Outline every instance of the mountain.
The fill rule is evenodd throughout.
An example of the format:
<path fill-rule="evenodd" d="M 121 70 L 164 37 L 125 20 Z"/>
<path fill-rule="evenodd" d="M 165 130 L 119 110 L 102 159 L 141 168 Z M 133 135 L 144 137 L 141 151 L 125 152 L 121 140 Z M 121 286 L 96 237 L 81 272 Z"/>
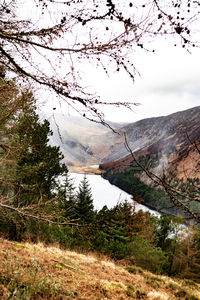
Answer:
<path fill-rule="evenodd" d="M 163 170 L 175 168 L 178 178 L 185 177 L 200 177 L 199 152 L 197 149 L 200 141 L 200 106 L 188 110 L 182 111 L 166 116 L 145 119 L 132 123 L 125 124 L 119 123 L 109 123 L 110 126 L 115 129 L 116 133 L 101 124 L 92 122 L 82 117 L 60 114 L 46 114 L 45 116 L 50 122 L 53 135 L 50 139 L 51 144 L 60 146 L 61 150 L 64 155 L 64 160 L 68 167 L 85 166 L 93 164 L 100 164 L 100 168 L 104 170 L 121 171 L 127 168 L 133 163 L 133 159 L 130 153 L 124 145 L 124 135 L 125 133 L 130 148 L 136 158 L 145 165 L 147 163 L 153 166 L 155 174 L 160 174 Z"/>
<path fill-rule="evenodd" d="M 141 120 L 127 125 L 119 129 L 120 135 L 115 137 L 115 142 L 109 147 L 109 154 L 102 159 L 101 168 L 105 170 L 112 169 L 113 171 L 121 171 L 130 166 L 133 162 L 133 158 L 128 150 L 124 147 L 124 132 L 126 135 L 128 145 L 138 160 L 144 164 L 149 164 L 157 174 L 161 173 L 164 169 L 172 168 L 176 169 L 178 177 L 188 177 L 192 178 L 196 177 L 200 177 L 199 151 L 198 146 L 200 143 L 200 106 L 166 116 Z"/>
<path fill-rule="evenodd" d="M 71 171 L 79 171 L 91 165 L 99 165 L 104 177 L 123 190 L 134 196 L 135 201 L 141 201 L 146 205 L 161 212 L 184 216 L 184 212 L 176 207 L 171 208 L 171 204 L 164 193 L 164 191 L 154 187 L 153 183 L 140 166 L 146 167 L 161 179 L 163 175 L 173 179 L 179 178 L 185 181 L 189 178 L 195 180 L 200 179 L 200 106 L 188 110 L 182 111 L 166 116 L 150 118 L 127 124 L 110 124 L 115 130 L 115 132 L 100 124 L 89 121 L 83 118 L 58 114 L 48 116 L 53 132 L 50 142 L 55 145 L 59 145 L 64 155 L 64 160 Z M 196 209 L 199 215 L 200 206 L 192 203 L 192 210 Z M 125 135 L 127 140 L 129 151 L 125 145 Z"/>
<path fill-rule="evenodd" d="M 82 117 L 70 115 L 67 115 L 56 113 L 53 114 L 47 113 L 42 117 L 47 119 L 50 123 L 51 129 L 53 131 L 53 135 L 50 139 L 50 144 L 60 146 L 61 151 L 64 155 L 64 161 L 67 165 L 70 168 L 78 166 L 85 166 L 93 164 L 99 164 L 105 143 L 105 138 L 107 133 L 109 133 L 110 129 L 98 123 L 92 122 Z M 122 124 L 108 122 L 110 123 L 108 124 L 114 128 L 118 128 L 122 126 Z"/>
<path fill-rule="evenodd" d="M 183 216 L 185 219 L 189 216 L 199 221 L 200 204 L 199 203 L 200 169 L 200 106 L 184 111 L 175 113 L 168 116 L 145 119 L 125 126 L 119 129 L 120 134 L 115 139 L 108 151 L 109 154 L 103 158 L 100 168 L 104 171 L 103 176 L 113 184 L 132 195 L 135 200 L 141 202 L 151 208 L 167 214 Z M 154 174 L 153 177 L 158 179 L 159 184 L 155 184 L 143 169 L 145 169 Z M 124 146 L 124 134 L 126 135 L 127 143 L 127 147 Z M 167 189 L 167 194 L 163 192 Z M 165 188 L 164 184 L 169 185 Z"/>

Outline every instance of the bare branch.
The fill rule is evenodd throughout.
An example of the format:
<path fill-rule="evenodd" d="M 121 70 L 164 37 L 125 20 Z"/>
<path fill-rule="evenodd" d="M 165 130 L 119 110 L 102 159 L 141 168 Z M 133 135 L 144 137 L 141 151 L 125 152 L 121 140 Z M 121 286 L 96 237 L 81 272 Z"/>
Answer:
<path fill-rule="evenodd" d="M 4 204 L 1 202 L 0 201 L 0 206 L 4 209 L 5 209 L 17 212 L 21 216 L 30 218 L 35 219 L 38 221 L 42 221 L 49 224 L 56 225 L 68 226 L 83 227 L 88 227 L 89 225 L 90 224 L 84 225 L 83 225 L 71 222 L 57 222 L 53 221 L 48 218 L 46 218 L 39 216 L 34 215 L 26 212 L 26 209 L 22 209 L 18 208 L 8 205 Z"/>
<path fill-rule="evenodd" d="M 179 196 L 182 198 L 188 198 L 188 196 L 183 194 L 178 190 L 174 189 L 166 180 L 165 175 L 164 177 L 160 177 L 155 174 L 149 170 L 150 169 L 144 167 L 139 163 L 131 149 L 129 145 L 127 140 L 126 133 L 124 133 L 125 145 L 126 148 L 129 152 L 134 161 L 149 178 L 157 185 L 163 188 L 170 200 L 176 207 L 180 207 L 181 208 L 193 219 L 198 223 L 200 222 L 200 216 L 199 214 L 192 211 L 183 201 L 179 200 Z"/>

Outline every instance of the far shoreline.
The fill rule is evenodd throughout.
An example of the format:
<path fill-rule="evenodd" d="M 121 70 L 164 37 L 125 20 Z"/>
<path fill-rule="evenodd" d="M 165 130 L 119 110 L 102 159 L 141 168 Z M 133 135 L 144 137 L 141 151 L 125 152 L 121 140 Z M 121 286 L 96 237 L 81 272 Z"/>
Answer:
<path fill-rule="evenodd" d="M 99 169 L 99 165 L 91 165 L 89 166 L 73 166 L 68 168 L 68 169 L 70 173 L 87 174 L 96 175 L 100 175 L 106 171 Z"/>

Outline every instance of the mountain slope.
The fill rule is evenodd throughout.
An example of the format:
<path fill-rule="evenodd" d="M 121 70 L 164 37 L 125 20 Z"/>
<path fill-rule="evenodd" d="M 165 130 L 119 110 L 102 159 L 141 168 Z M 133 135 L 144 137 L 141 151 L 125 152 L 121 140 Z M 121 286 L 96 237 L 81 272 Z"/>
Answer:
<path fill-rule="evenodd" d="M 175 113 L 168 116 L 144 119 L 130 124 L 109 124 L 118 131 L 118 135 L 101 124 L 94 123 L 80 117 L 61 115 L 63 114 L 46 115 L 49 120 L 54 134 L 51 138 L 51 144 L 59 145 L 64 155 L 64 160 L 68 166 L 85 166 L 101 163 L 101 168 L 105 170 L 122 170 L 130 166 L 133 160 L 129 152 L 124 145 L 124 134 L 126 134 L 128 144 L 134 154 L 143 164 L 148 163 L 154 166 L 154 171 L 159 175 L 164 169 L 175 168 L 179 177 L 200 177 L 199 153 L 197 148 L 200 141 L 200 106 L 188 110 Z"/>
<path fill-rule="evenodd" d="M 155 299 L 168 300 L 181 299 L 196 300 L 200 299 L 200 285 L 190 280 L 182 280 L 174 279 L 164 276 L 158 276 L 134 266 L 121 265 L 117 265 L 113 262 L 94 255 L 85 255 L 70 251 L 62 250 L 52 246 L 46 247 L 41 244 L 19 243 L 13 242 L 0 238 L 0 297 L 2 300 L 11 299 L 21 300 L 22 299 L 63 299 L 61 300 L 74 299 L 87 300 L 114 299 L 118 300 L 127 299 Z"/>
<path fill-rule="evenodd" d="M 121 136 L 116 138 L 115 143 L 110 148 L 110 153 L 102 160 L 101 168 L 105 170 L 112 168 L 112 170 L 122 170 L 130 166 L 133 160 L 132 156 L 124 146 L 123 141 L 123 131 L 126 134 L 129 147 L 130 147 L 136 158 L 144 163 L 151 163 L 157 173 L 162 172 L 163 169 L 167 169 L 170 167 L 176 168 L 179 177 L 199 177 L 199 155 L 198 146 L 200 142 L 200 106 L 181 112 L 179 112 L 163 117 L 145 119 L 126 126 L 120 129 Z"/>
<path fill-rule="evenodd" d="M 106 127 L 102 125 L 88 120 L 82 117 L 70 115 L 58 114 L 59 113 L 50 114 L 46 113 L 43 117 L 48 119 L 51 125 L 51 128 L 53 132 L 53 135 L 50 139 L 50 144 L 60 146 L 61 151 L 64 155 L 64 159 L 65 163 L 69 166 L 84 166 L 92 164 L 98 164 L 101 158 L 102 151 L 99 151 L 100 147 L 105 144 L 104 138 L 110 130 Z M 116 128 L 123 125 L 122 124 L 112 123 L 110 125 Z"/>

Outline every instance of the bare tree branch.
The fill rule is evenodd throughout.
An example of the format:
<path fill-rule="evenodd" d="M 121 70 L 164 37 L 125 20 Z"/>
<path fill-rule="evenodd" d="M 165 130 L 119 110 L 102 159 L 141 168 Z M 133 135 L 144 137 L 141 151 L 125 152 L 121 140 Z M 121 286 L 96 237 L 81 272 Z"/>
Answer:
<path fill-rule="evenodd" d="M 20 215 L 24 217 L 27 217 L 32 219 L 36 219 L 38 221 L 42 221 L 49 224 L 56 225 L 68 226 L 83 227 L 88 227 L 89 225 L 90 224 L 85 225 L 77 224 L 79 223 L 67 222 L 56 222 L 49 219 L 48 217 L 46 218 L 39 216 L 31 214 L 26 212 L 27 208 L 26 209 L 22 209 L 18 208 L 8 205 L 4 204 L 1 202 L 0 203 L 0 207 L 2 207 L 4 209 L 14 211 L 18 213 Z"/>

